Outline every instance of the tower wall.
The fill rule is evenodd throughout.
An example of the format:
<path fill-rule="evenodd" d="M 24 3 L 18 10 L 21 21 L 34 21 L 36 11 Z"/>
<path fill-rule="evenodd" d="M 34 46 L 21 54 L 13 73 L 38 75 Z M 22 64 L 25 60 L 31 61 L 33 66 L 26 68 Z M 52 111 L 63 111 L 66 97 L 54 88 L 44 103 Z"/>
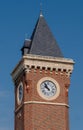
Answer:
<path fill-rule="evenodd" d="M 12 75 L 15 85 L 15 130 L 21 129 L 22 130 L 61 130 L 61 129 L 65 130 L 69 130 L 69 122 L 68 111 L 69 107 L 68 100 L 68 91 L 70 83 L 70 76 L 72 72 L 73 68 L 73 64 L 74 64 L 73 60 L 70 59 L 60 58 L 49 57 L 32 55 L 25 55 L 21 60 L 12 73 Z M 58 89 L 58 95 L 53 98 L 45 98 L 45 95 L 41 96 L 39 92 L 38 88 L 40 81 L 43 81 L 43 79 L 47 80 L 51 80 L 57 85 L 58 83 L 57 91 Z M 20 81 L 23 85 L 23 97 L 21 102 L 20 103 L 19 105 L 18 100 L 18 90 Z"/>

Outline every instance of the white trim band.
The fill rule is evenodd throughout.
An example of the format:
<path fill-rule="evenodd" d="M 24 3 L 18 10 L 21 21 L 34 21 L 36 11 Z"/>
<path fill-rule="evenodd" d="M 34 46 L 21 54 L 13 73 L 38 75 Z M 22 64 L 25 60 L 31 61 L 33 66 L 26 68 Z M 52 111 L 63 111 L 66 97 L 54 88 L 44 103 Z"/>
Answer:
<path fill-rule="evenodd" d="M 51 105 L 64 106 L 69 107 L 69 105 L 64 103 L 59 103 L 49 102 L 45 102 L 33 101 L 26 101 L 28 102 L 24 102 L 24 104 L 40 104 Z"/>
<path fill-rule="evenodd" d="M 63 106 L 68 107 L 69 109 L 69 105 L 65 103 L 59 103 L 49 102 L 45 102 L 33 101 L 29 101 L 25 102 L 16 109 L 15 112 L 17 112 L 23 105 L 30 104 L 39 104 L 50 105 Z"/>

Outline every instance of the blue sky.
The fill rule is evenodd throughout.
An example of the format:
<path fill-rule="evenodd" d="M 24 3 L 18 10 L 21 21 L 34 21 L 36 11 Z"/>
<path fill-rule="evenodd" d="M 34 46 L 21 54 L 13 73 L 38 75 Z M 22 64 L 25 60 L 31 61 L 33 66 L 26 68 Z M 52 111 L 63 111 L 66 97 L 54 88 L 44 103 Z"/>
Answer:
<path fill-rule="evenodd" d="M 21 54 L 20 49 L 22 47 L 25 37 L 26 33 L 28 38 L 29 38 L 32 32 L 39 15 L 40 9 L 40 5 L 41 1 L 43 4 L 42 9 L 43 7 L 43 14 L 53 34 L 57 40 L 60 47 L 63 53 L 66 58 L 72 58 L 76 62 L 75 64 L 73 73 L 71 77 L 71 83 L 69 91 L 69 101 L 70 107 L 69 111 L 70 117 L 70 130 L 82 130 L 83 128 L 83 75 L 82 77 L 83 71 L 83 57 L 82 59 L 83 53 L 83 1 L 81 0 L 68 0 L 70 1 L 64 0 L 13 0 L 5 0 L 1 0 L 0 3 L 0 130 L 14 130 L 14 87 L 10 73 L 11 73 L 13 69 L 21 58 Z"/>

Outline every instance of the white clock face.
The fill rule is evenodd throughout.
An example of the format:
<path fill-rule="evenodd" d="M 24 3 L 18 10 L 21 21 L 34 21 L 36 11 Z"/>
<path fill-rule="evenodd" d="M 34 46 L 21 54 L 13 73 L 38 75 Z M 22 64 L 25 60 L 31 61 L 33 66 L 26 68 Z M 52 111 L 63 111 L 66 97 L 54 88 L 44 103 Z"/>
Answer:
<path fill-rule="evenodd" d="M 60 86 L 58 82 L 54 79 L 50 77 L 46 77 L 42 78 L 38 81 L 37 86 L 37 90 L 40 97 L 46 100 L 49 100 L 50 101 L 55 99 L 59 96 L 60 92 Z"/>
<path fill-rule="evenodd" d="M 51 81 L 47 80 L 46 80 L 40 84 L 40 90 L 43 95 L 47 97 L 52 97 L 56 94 L 57 90 L 57 88 L 55 84 Z"/>
<path fill-rule="evenodd" d="M 23 86 L 22 81 L 18 86 L 17 94 L 17 98 L 18 104 L 20 104 L 23 98 Z"/>

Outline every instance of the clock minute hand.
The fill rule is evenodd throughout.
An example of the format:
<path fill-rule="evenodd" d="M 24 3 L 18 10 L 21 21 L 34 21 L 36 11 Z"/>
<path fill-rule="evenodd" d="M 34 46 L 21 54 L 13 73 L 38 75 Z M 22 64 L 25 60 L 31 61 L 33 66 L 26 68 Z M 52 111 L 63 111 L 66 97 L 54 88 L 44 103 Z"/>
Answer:
<path fill-rule="evenodd" d="M 47 88 L 49 92 L 50 90 L 47 85 L 48 84 L 44 83 L 46 89 Z"/>

